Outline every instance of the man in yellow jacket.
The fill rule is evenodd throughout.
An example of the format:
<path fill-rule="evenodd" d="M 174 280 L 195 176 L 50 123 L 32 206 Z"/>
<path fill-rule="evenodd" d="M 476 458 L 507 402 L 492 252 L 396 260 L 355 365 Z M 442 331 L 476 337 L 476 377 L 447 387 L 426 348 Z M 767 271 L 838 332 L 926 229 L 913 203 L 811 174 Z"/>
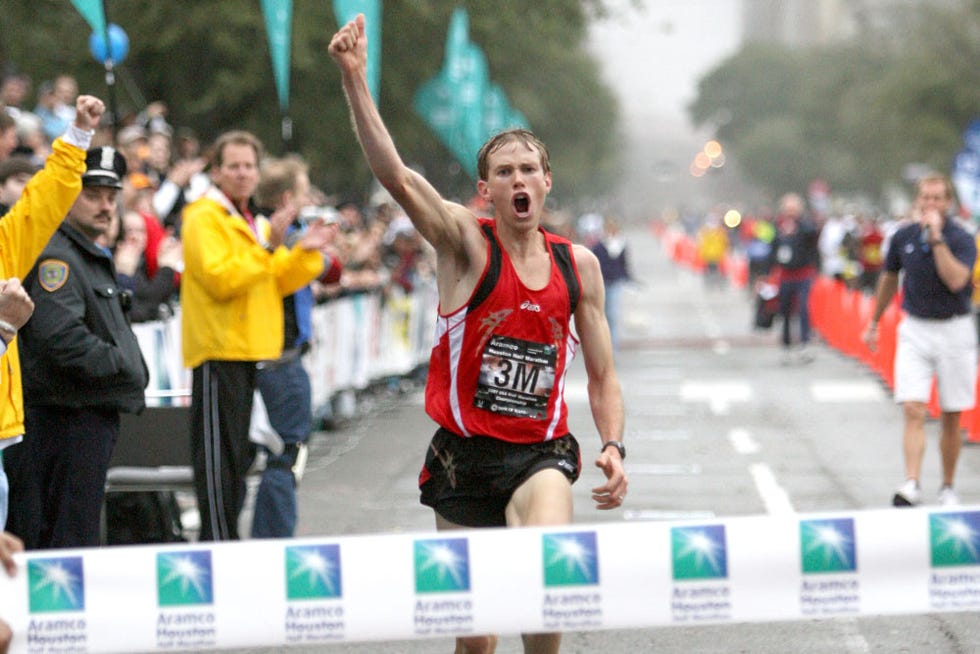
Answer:
<path fill-rule="evenodd" d="M 283 297 L 292 294 L 320 275 L 325 264 L 320 250 L 333 237 L 329 224 L 313 224 L 291 249 L 283 245 L 285 230 L 298 213 L 299 205 L 286 205 L 270 218 L 272 231 L 267 243 L 258 224 L 267 219 L 259 214 L 252 198 L 258 184 L 262 147 L 256 136 L 240 130 L 222 134 L 214 144 L 212 168 L 213 189 L 183 210 L 182 235 L 185 268 L 181 279 L 182 341 L 184 365 L 192 370 L 191 446 L 198 506 L 201 518 L 200 541 L 238 539 L 238 518 L 245 496 L 244 478 L 255 454 L 248 437 L 257 362 L 279 358 L 283 347 Z"/>
<path fill-rule="evenodd" d="M 81 177 L 85 170 L 86 152 L 105 108 L 100 99 L 82 94 L 76 101 L 76 119 L 62 137 L 55 140 L 44 168 L 33 176 L 26 186 L 20 198 L 0 221 L 0 279 L 11 277 L 22 279 L 31 269 L 53 234 L 62 222 L 82 188 Z M 11 339 L 0 361 L 0 451 L 5 451 L 7 461 L 0 468 L 0 529 L 6 524 L 8 503 L 7 485 L 9 472 L 11 492 L 16 493 L 21 486 L 20 471 L 27 471 L 20 460 L 26 452 L 24 447 L 7 448 L 20 442 L 24 433 L 24 414 L 19 356 L 16 339 Z M 11 516 L 10 530 L 16 533 L 15 516 Z"/>

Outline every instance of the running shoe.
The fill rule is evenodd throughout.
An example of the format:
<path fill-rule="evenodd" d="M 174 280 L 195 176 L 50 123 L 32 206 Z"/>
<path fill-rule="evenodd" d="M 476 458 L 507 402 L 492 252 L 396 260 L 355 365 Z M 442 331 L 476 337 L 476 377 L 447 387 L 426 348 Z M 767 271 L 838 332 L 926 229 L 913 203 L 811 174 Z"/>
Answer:
<path fill-rule="evenodd" d="M 898 507 L 910 507 L 919 505 L 921 502 L 921 491 L 917 481 L 913 479 L 907 479 L 898 489 L 893 496 L 892 505 Z"/>
<path fill-rule="evenodd" d="M 954 506 L 959 505 L 959 499 L 953 487 L 945 484 L 941 489 L 938 496 L 939 504 L 943 506 Z"/>
<path fill-rule="evenodd" d="M 806 345 L 802 345 L 799 349 L 797 353 L 797 360 L 802 364 L 807 364 L 813 362 L 815 359 L 815 355 L 811 348 Z"/>

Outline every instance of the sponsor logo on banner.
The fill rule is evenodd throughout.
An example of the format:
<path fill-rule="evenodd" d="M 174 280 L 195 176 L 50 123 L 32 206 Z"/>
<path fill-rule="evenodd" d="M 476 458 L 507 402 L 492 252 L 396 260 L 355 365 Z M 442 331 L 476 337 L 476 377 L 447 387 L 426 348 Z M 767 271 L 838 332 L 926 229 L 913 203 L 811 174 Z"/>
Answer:
<path fill-rule="evenodd" d="M 698 526 L 672 527 L 671 532 L 672 570 L 674 583 L 671 602 L 672 618 L 676 622 L 727 620 L 731 618 L 731 589 L 728 582 L 727 545 L 724 525 L 704 525 Z"/>
<path fill-rule="evenodd" d="M 291 644 L 343 640 L 345 632 L 344 608 L 340 601 L 342 596 L 340 553 L 339 545 L 290 546 L 285 548 L 285 575 L 287 600 L 292 602 L 303 601 L 302 605 L 287 604 L 285 618 L 286 641 Z"/>
<path fill-rule="evenodd" d="M 595 586 L 599 583 L 596 535 L 595 531 L 571 533 L 551 534 L 543 535 L 544 575 L 545 587 L 570 586 Z"/>
<path fill-rule="evenodd" d="M 930 547 L 932 568 L 929 585 L 930 605 L 933 610 L 980 610 L 980 511 L 965 512 L 948 512 L 934 513 L 929 515 Z"/>
<path fill-rule="evenodd" d="M 213 598 L 211 552 L 207 550 L 197 551 L 163 552 L 157 554 L 158 603 L 160 607 L 169 606 L 212 605 Z"/>
<path fill-rule="evenodd" d="M 543 598 L 542 615 L 544 627 L 549 630 L 579 629 L 602 626 L 602 597 L 599 591 L 599 580 L 597 536 L 595 531 L 546 534 L 542 535 L 543 573 L 545 590 Z"/>
<path fill-rule="evenodd" d="M 292 600 L 321 599 L 332 599 L 342 597 L 339 545 L 319 545 L 317 546 L 295 546 L 285 548 L 287 592 L 287 599 Z"/>
<path fill-rule="evenodd" d="M 213 610 L 201 608 L 213 605 L 212 559 L 210 550 L 182 551 L 160 552 L 156 556 L 157 592 L 159 611 L 156 626 L 157 647 L 167 649 L 211 648 L 217 644 L 216 620 Z"/>
<path fill-rule="evenodd" d="M 416 598 L 413 621 L 415 633 L 422 636 L 473 634 L 473 604 L 469 593 L 471 589 L 469 554 L 469 541 L 465 538 L 414 540 L 414 569 L 416 594 L 422 596 Z M 437 599 L 425 596 L 446 595 Z"/>
<path fill-rule="evenodd" d="M 43 654 L 49 652 L 86 651 L 88 635 L 86 620 L 83 614 L 85 610 L 85 590 L 82 557 L 61 557 L 59 558 L 35 559 L 28 561 L 29 610 L 31 614 L 27 634 L 27 648 L 33 654 Z M 42 614 L 59 613 L 57 617 Z"/>
<path fill-rule="evenodd" d="M 831 615 L 850 614 L 859 612 L 860 587 L 856 574 L 857 570 L 856 543 L 853 518 L 801 520 L 799 524 L 801 567 L 804 576 L 800 589 L 800 600 L 801 612 L 805 615 Z"/>
<path fill-rule="evenodd" d="M 31 613 L 54 612 L 72 612 L 85 611 L 85 593 L 82 557 L 65 557 L 63 558 L 41 559 L 30 560 L 28 564 L 29 588 L 29 605 Z"/>

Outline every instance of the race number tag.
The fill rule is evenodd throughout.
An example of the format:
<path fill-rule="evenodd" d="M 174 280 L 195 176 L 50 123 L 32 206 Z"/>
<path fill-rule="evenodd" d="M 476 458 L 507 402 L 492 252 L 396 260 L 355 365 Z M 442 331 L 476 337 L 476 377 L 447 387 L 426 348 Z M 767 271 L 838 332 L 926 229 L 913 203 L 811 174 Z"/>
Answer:
<path fill-rule="evenodd" d="M 505 415 L 543 420 L 547 419 L 547 406 L 555 381 L 557 350 L 556 346 L 494 335 L 483 350 L 480 373 L 473 405 L 478 408 Z"/>

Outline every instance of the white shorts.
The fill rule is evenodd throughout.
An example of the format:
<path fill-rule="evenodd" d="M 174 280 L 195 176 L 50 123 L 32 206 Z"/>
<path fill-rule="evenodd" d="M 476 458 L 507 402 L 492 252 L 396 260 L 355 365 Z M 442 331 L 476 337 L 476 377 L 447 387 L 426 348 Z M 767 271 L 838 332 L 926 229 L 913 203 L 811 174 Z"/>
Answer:
<path fill-rule="evenodd" d="M 974 407 L 977 393 L 978 345 L 975 318 L 968 314 L 945 320 L 924 319 L 906 315 L 899 325 L 894 370 L 895 385 L 894 392 L 895 401 L 899 403 L 910 401 L 929 403 L 933 377 L 936 376 L 940 408 L 945 412 L 963 411 Z"/>

